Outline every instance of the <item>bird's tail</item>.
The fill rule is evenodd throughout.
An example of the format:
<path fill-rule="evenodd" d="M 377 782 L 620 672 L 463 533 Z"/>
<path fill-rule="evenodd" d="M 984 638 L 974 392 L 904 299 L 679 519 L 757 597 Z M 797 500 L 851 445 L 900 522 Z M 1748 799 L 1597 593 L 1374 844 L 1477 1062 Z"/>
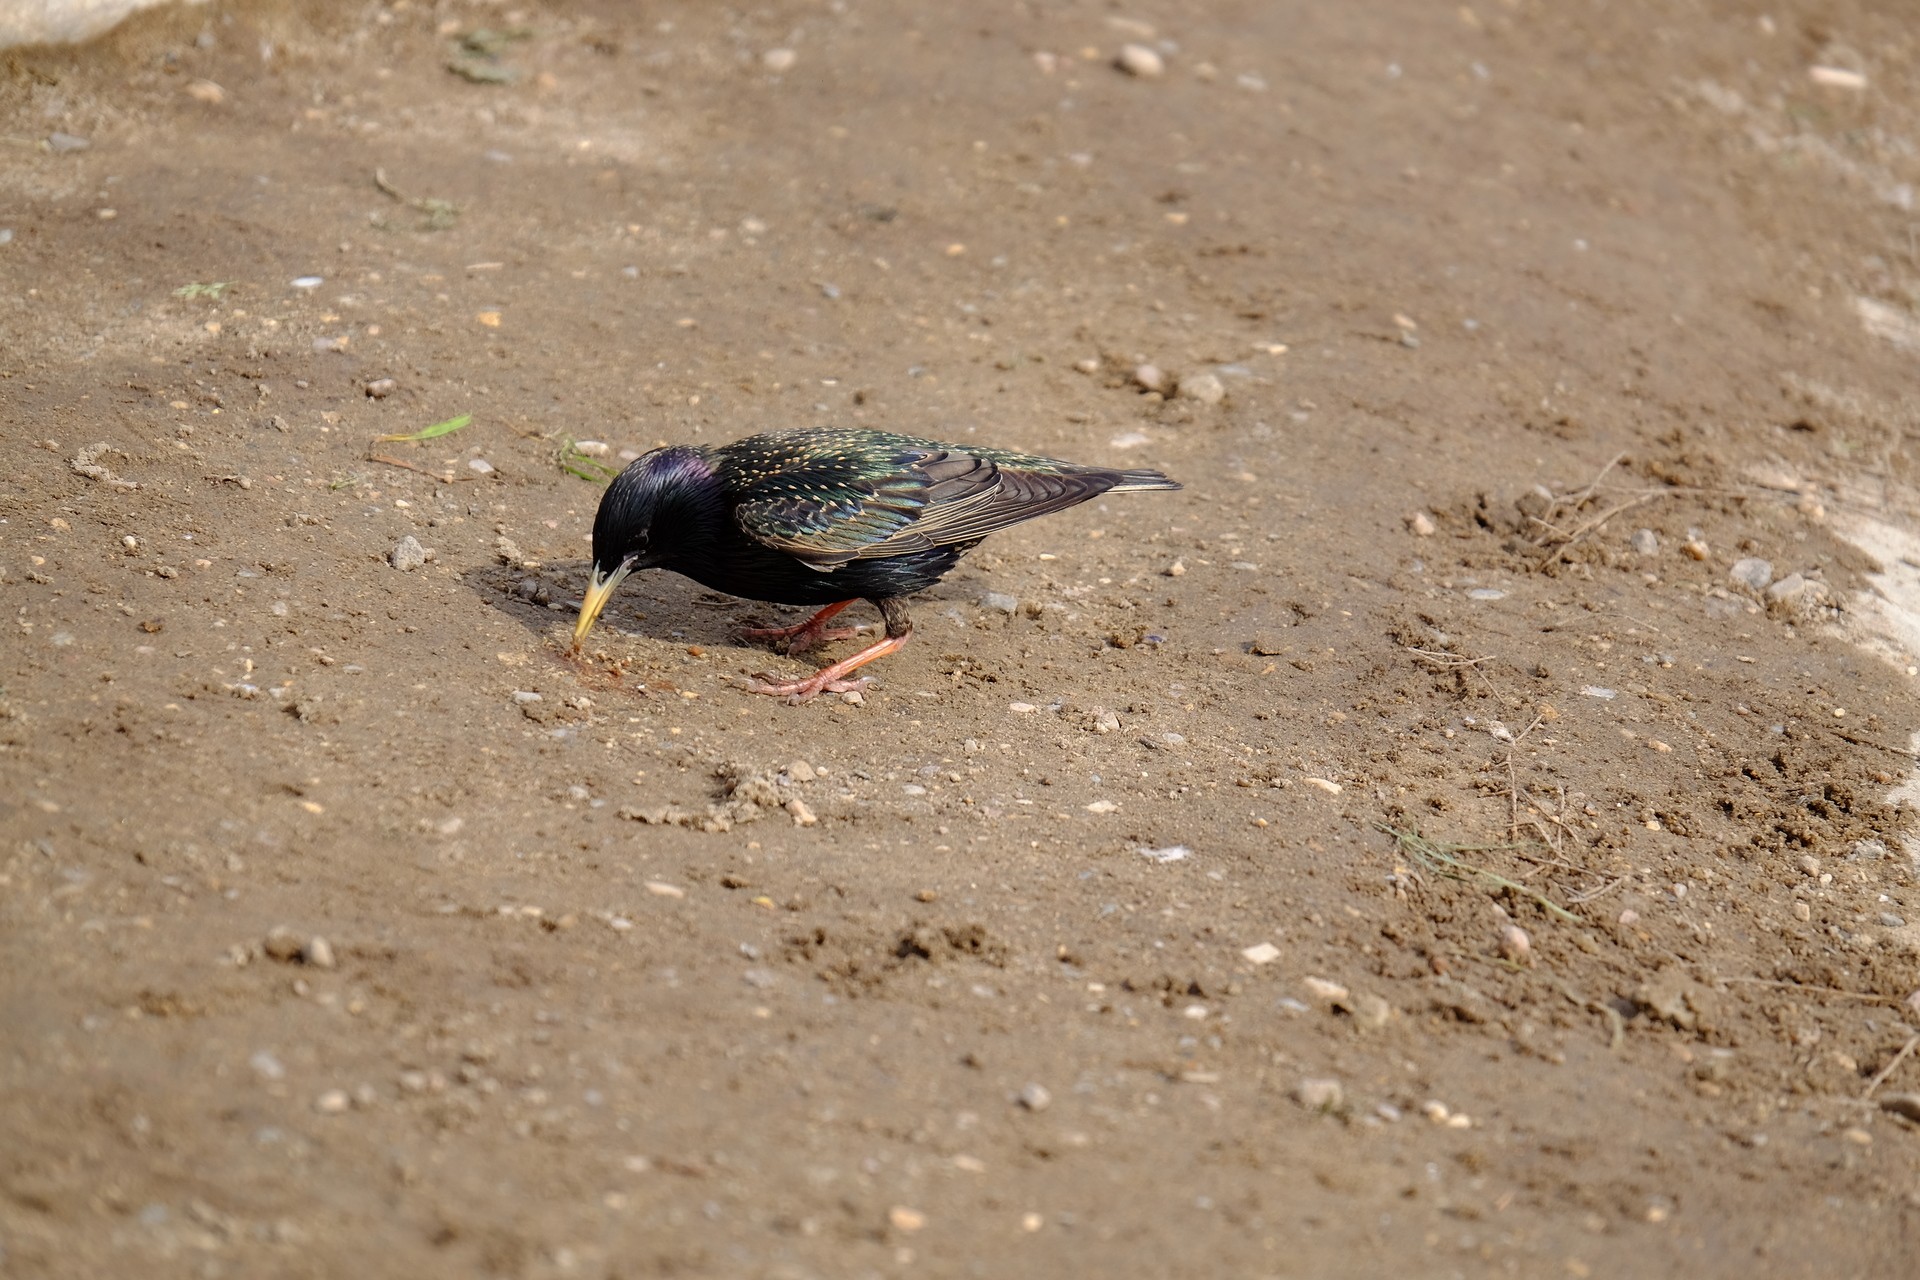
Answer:
<path fill-rule="evenodd" d="M 1120 480 L 1108 492 L 1121 492 L 1155 490 L 1180 490 L 1183 486 L 1160 472 L 1148 469 L 1120 470 Z"/>

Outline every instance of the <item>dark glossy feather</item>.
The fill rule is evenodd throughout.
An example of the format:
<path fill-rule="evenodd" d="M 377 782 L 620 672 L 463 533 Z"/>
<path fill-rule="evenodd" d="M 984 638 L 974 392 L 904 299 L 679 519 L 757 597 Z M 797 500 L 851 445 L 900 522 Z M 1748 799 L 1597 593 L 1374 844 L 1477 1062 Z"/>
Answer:
<path fill-rule="evenodd" d="M 1004 450 L 972 448 L 884 432 L 807 430 L 748 438 L 714 451 L 715 471 L 734 500 L 733 519 L 748 537 L 824 573 L 861 559 L 882 559 L 944 547 L 966 547 L 1001 529 L 1066 508 L 1113 489 L 1179 488 L 1157 471 L 1114 471 Z"/>

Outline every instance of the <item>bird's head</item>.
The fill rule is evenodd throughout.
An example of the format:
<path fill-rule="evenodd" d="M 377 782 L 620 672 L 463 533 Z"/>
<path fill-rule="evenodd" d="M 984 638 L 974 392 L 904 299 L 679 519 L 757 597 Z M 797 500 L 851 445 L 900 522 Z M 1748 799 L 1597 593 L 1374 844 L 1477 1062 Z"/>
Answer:
<path fill-rule="evenodd" d="M 601 500 L 594 524 L 592 574 L 573 633 L 573 646 L 578 649 L 617 585 L 631 572 L 668 563 L 685 531 L 684 513 L 692 501 L 713 484 L 713 471 L 702 450 L 688 446 L 672 446 L 653 450 L 634 461 L 611 482 Z"/>

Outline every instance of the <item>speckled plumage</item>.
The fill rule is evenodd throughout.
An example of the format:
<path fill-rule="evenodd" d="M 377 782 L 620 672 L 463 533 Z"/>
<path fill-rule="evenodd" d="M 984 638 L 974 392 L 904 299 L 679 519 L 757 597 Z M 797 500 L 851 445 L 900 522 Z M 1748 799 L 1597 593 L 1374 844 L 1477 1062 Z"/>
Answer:
<path fill-rule="evenodd" d="M 654 450 L 629 465 L 610 485 L 597 512 L 593 536 L 595 582 L 610 585 L 630 570 L 664 567 L 727 594 L 782 604 L 827 606 L 864 598 L 880 606 L 896 649 L 911 629 L 899 599 L 935 584 L 966 552 L 996 530 L 1078 504 L 1106 492 L 1181 487 L 1155 470 L 1108 470 L 1013 451 L 947 443 L 870 430 L 804 429 L 753 436 L 714 449 L 680 444 Z M 578 636 L 591 624 L 598 602 L 584 610 Z"/>

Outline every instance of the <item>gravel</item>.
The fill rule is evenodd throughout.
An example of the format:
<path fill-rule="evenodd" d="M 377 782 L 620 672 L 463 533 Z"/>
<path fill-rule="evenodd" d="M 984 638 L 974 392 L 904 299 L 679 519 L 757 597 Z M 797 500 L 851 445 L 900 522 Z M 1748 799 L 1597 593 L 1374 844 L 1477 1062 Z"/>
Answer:
<path fill-rule="evenodd" d="M 1650 556 L 1658 554 L 1660 547 L 1660 540 L 1652 529 L 1642 528 L 1637 530 L 1630 536 L 1629 545 L 1636 554 Z"/>

